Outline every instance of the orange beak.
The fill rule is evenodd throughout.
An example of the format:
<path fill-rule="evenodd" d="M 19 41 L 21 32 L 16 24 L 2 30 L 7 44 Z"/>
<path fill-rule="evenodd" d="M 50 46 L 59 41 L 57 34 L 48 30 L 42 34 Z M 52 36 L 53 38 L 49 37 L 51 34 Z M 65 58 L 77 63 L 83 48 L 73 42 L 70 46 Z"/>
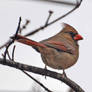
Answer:
<path fill-rule="evenodd" d="M 74 40 L 78 41 L 76 40 L 82 40 L 83 38 L 81 35 L 77 34 L 76 36 L 75 34 Z"/>

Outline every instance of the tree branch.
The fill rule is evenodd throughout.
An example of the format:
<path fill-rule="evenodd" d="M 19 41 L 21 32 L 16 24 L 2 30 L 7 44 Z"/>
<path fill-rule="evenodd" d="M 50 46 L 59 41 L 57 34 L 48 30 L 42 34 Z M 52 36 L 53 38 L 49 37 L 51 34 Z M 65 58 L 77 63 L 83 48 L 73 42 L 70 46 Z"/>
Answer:
<path fill-rule="evenodd" d="M 78 8 L 79 8 L 80 4 L 81 6 L 82 0 L 79 1 L 81 2 L 79 2 L 76 0 L 76 2 L 77 2 L 75 7 L 74 8 L 63 15 L 48 23 L 46 24 L 48 25 L 44 25 L 32 31 L 31 31 L 25 35 L 23 36 L 30 36 L 38 32 L 43 29 L 44 29 L 49 26 L 55 23 L 61 19 L 65 17 L 73 12 Z M 54 2 L 52 0 L 49 1 Z M 57 0 L 57 2 L 58 2 L 58 1 Z M 60 2 L 61 2 L 61 1 L 60 0 Z"/>
<path fill-rule="evenodd" d="M 59 80 L 63 82 L 69 86 L 76 92 L 85 92 L 80 86 L 73 81 L 68 78 L 61 76 L 63 75 L 49 70 L 47 70 L 40 68 L 32 66 L 31 66 L 24 64 L 16 62 L 13 62 L 9 60 L 5 60 L 1 58 L 0 59 L 0 64 L 8 66 L 21 70 L 29 71 L 30 72 L 42 75 L 45 75 L 53 78 Z"/>

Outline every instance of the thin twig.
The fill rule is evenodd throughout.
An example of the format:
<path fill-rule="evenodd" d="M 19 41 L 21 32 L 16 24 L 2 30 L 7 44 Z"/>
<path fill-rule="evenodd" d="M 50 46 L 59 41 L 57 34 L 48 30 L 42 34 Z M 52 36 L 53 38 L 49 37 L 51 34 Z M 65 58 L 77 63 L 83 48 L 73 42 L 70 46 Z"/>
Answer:
<path fill-rule="evenodd" d="M 26 19 L 26 23 L 21 27 L 23 28 L 20 28 L 21 16 L 19 19 L 20 22 L 19 22 L 17 30 L 15 34 L 17 35 L 19 32 L 21 35 L 22 30 L 26 28 L 26 27 L 29 23 L 31 21 L 27 20 Z M 10 43 L 12 44 L 13 42 L 12 43 L 11 39 L 10 39 L 6 42 L 1 46 L 0 45 L 0 50 L 4 48 L 5 46 L 7 48 Z M 14 41 L 15 39 L 12 40 Z M 17 37 L 13 37 L 15 38 Z"/>
<path fill-rule="evenodd" d="M 53 92 L 50 90 L 37 80 L 30 75 L 26 72 L 22 70 L 23 74 L 24 73 L 32 79 L 42 87 L 48 92 Z"/>
<path fill-rule="evenodd" d="M 14 41 L 19 31 L 20 28 L 21 18 L 20 16 L 18 26 L 16 32 L 14 36 L 15 36 L 15 38 L 13 40 L 11 39 L 6 42 L 6 43 L 1 46 L 0 47 L 1 50 L 3 48 L 6 47 L 5 54 L 4 53 L 4 58 L 6 58 L 7 51 L 9 47 Z"/>
<path fill-rule="evenodd" d="M 21 21 L 21 17 L 19 17 L 19 21 L 17 29 L 15 35 L 14 34 L 15 38 L 13 40 L 15 41 L 16 38 L 18 33 L 19 33 Z"/>
<path fill-rule="evenodd" d="M 6 47 L 6 49 L 4 53 L 4 58 L 6 61 L 6 57 L 8 50 L 9 46 L 14 42 L 11 40 Z"/>
<path fill-rule="evenodd" d="M 49 13 L 49 15 L 46 21 L 45 25 L 47 25 L 50 19 L 52 14 L 53 14 L 53 11 L 50 10 Z"/>
<path fill-rule="evenodd" d="M 12 53 L 12 61 L 14 61 L 14 57 L 15 47 L 17 46 L 14 45 Z"/>
<path fill-rule="evenodd" d="M 43 29 L 55 23 L 61 19 L 65 17 L 74 11 L 78 8 L 79 8 L 79 7 L 81 4 L 82 0 L 80 0 L 80 2 L 77 1 L 76 6 L 71 10 L 65 14 L 54 20 L 46 25 L 44 25 L 32 31 L 31 31 L 25 35 L 23 36 L 28 36 L 33 35 L 33 34 L 38 32 Z"/>
<path fill-rule="evenodd" d="M 10 56 L 9 51 L 7 51 L 7 53 L 9 60 L 12 60 Z"/>
<path fill-rule="evenodd" d="M 19 33 L 21 34 L 24 29 L 26 29 L 27 25 L 31 22 L 28 20 L 26 20 L 26 23 L 20 28 Z"/>
<path fill-rule="evenodd" d="M 20 16 L 18 26 L 16 32 L 14 36 L 14 39 L 11 39 L 8 44 L 7 43 L 6 49 L 4 53 L 4 58 L 6 61 L 6 55 L 8 51 L 8 49 L 10 46 L 15 40 L 17 36 L 18 32 L 20 28 L 21 21 L 21 17 Z"/>

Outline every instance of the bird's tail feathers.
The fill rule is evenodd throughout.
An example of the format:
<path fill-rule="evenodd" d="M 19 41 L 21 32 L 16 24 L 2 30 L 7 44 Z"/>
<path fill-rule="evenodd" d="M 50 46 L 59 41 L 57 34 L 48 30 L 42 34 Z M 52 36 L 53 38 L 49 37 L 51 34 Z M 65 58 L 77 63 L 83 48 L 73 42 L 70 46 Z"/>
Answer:
<path fill-rule="evenodd" d="M 19 35 L 17 35 L 16 40 L 17 41 L 24 44 L 31 46 L 37 46 L 42 47 L 46 47 L 44 44 L 31 40 L 23 36 Z M 12 40 L 14 37 L 11 37 Z"/>

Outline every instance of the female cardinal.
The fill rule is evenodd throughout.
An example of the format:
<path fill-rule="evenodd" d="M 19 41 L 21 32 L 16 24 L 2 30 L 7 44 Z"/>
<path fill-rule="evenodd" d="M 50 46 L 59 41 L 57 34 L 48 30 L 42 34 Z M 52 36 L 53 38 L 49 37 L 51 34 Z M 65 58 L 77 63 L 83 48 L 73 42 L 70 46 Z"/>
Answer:
<path fill-rule="evenodd" d="M 46 65 L 52 68 L 57 69 L 63 69 L 63 70 L 68 68 L 75 64 L 78 58 L 79 54 L 79 48 L 78 41 L 83 39 L 73 27 L 69 25 L 64 23 L 64 27 L 63 28 L 59 33 L 54 36 L 42 41 L 38 42 L 34 41 L 24 37 L 25 36 L 17 35 L 16 41 L 20 42 L 33 47 L 36 51 L 40 53 L 43 61 Z"/>

